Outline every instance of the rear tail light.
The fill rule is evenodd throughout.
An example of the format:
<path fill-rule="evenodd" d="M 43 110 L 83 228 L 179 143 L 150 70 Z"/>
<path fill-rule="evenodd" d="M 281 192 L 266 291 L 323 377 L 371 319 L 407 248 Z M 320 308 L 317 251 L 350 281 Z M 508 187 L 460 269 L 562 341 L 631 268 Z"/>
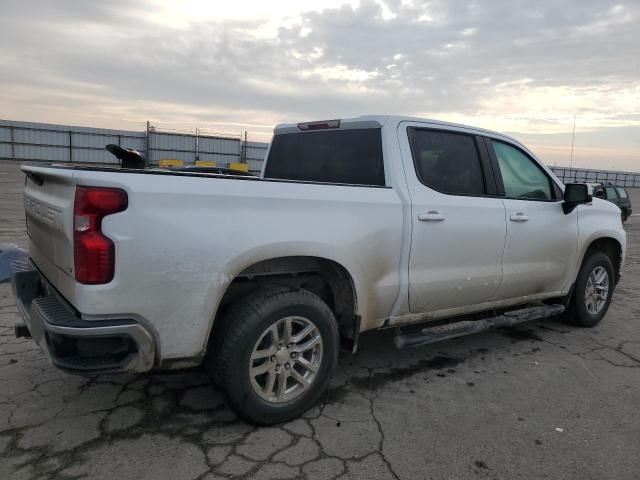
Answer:
<path fill-rule="evenodd" d="M 128 197 L 124 190 L 113 188 L 89 187 L 76 187 L 74 210 L 74 250 L 75 278 L 79 283 L 88 284 L 101 284 L 110 282 L 114 277 L 115 254 L 115 248 L 112 240 L 105 236 L 101 230 L 103 218 L 108 215 L 120 212 L 126 209 L 128 204 Z"/>

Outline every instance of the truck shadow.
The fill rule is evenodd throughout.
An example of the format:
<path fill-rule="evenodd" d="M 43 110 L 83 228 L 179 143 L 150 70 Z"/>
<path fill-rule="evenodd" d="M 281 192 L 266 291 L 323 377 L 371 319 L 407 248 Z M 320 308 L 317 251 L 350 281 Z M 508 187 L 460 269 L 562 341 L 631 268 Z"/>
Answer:
<path fill-rule="evenodd" d="M 490 331 L 464 338 L 455 339 L 421 347 L 399 350 L 393 346 L 393 330 L 370 332 L 362 336 L 359 351 L 354 355 L 349 352 L 341 352 L 338 372 L 320 403 L 321 407 L 344 401 L 350 394 L 371 394 L 391 384 L 405 380 L 415 375 L 422 375 L 424 382 L 443 381 L 447 377 L 455 375 L 458 368 L 465 364 L 475 372 L 486 371 L 489 363 L 493 370 L 507 372 L 510 368 L 510 357 L 533 354 L 540 350 L 535 344 L 544 341 L 545 332 L 570 333 L 573 329 L 554 319 Z M 151 424 L 157 421 L 182 421 L 193 415 L 200 421 L 225 423 L 237 421 L 236 416 L 224 404 L 221 393 L 212 385 L 204 367 L 197 367 L 188 370 L 155 372 L 143 375 L 101 376 L 95 380 L 122 384 L 122 390 L 115 401 L 119 404 L 136 406 L 145 410 L 150 418 L 144 423 Z"/>

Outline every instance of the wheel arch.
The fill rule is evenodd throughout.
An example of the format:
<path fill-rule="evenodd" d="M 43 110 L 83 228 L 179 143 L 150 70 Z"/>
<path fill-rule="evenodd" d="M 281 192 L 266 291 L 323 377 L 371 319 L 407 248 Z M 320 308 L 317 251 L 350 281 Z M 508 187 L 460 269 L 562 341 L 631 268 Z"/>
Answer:
<path fill-rule="evenodd" d="M 592 251 L 599 251 L 604 253 L 610 258 L 614 268 L 615 282 L 617 284 L 620 278 L 623 256 L 622 243 L 617 239 L 610 236 L 601 236 L 590 241 L 586 246 L 580 260 L 580 266 Z"/>
<path fill-rule="evenodd" d="M 360 327 L 360 318 L 358 314 L 356 287 L 352 276 L 344 266 L 334 260 L 322 257 L 298 255 L 275 257 L 258 261 L 246 267 L 235 275 L 227 285 L 217 306 L 208 334 L 207 349 L 213 338 L 219 335 L 224 336 L 225 325 L 219 321 L 229 306 L 257 289 L 269 286 L 278 286 L 308 290 L 325 301 L 336 317 L 342 341 L 353 349 L 356 345 Z"/>

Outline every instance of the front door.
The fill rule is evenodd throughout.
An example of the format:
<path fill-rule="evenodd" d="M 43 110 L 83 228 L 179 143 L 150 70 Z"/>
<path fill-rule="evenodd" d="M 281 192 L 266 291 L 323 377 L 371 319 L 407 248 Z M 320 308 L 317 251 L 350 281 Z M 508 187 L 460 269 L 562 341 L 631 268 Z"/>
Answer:
<path fill-rule="evenodd" d="M 503 264 L 503 281 L 498 293 L 498 299 L 508 299 L 526 296 L 560 292 L 569 286 L 571 280 L 569 276 L 574 269 L 576 259 L 578 234 L 577 209 L 568 214 L 564 213 L 562 206 L 562 196 L 560 190 L 550 177 L 533 158 L 515 145 L 495 140 L 488 140 L 487 145 L 497 164 L 499 172 L 498 183 L 502 182 L 504 190 L 504 202 L 506 209 L 507 239 L 504 251 Z"/>
<path fill-rule="evenodd" d="M 504 203 L 495 196 L 496 188 L 487 152 L 481 138 L 462 130 L 440 130 L 422 127 L 418 124 L 401 124 L 399 131 L 405 173 L 411 198 L 412 237 L 409 264 L 409 309 L 415 313 L 433 312 L 478 304 L 493 300 L 502 280 L 502 268 L 501 263 L 506 233 Z"/>

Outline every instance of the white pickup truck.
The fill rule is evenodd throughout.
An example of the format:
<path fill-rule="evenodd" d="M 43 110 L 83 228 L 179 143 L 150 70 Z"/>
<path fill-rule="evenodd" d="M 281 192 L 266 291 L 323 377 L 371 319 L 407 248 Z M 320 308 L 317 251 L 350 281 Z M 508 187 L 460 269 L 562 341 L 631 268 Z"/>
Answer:
<path fill-rule="evenodd" d="M 429 120 L 392 116 L 368 116 L 349 119 L 277 125 L 261 176 L 255 177 L 154 169 L 109 168 L 31 163 L 21 167 L 27 176 L 24 201 L 30 246 L 29 256 L 14 264 L 13 289 L 25 323 L 16 324 L 16 336 L 32 336 L 55 366 L 74 373 L 145 371 L 156 368 L 181 368 L 205 363 L 231 408 L 247 420 L 267 425 L 297 416 L 320 398 L 336 368 L 340 346 L 355 350 L 360 333 L 373 329 L 396 328 L 396 345 L 411 346 L 558 314 L 577 325 L 593 326 L 605 316 L 624 261 L 626 238 L 617 206 L 589 195 L 584 184 L 563 185 L 526 147 L 510 137 L 482 129 Z"/>

